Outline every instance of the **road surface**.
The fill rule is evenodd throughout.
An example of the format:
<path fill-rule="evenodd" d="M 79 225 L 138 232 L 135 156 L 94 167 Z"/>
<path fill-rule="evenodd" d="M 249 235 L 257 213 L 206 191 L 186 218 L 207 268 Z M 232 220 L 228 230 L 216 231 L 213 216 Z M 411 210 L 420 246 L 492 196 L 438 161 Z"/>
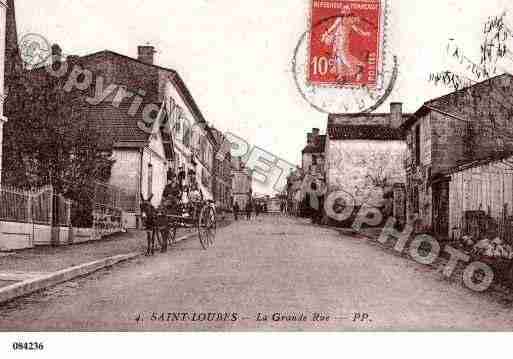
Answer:
<path fill-rule="evenodd" d="M 143 257 L 15 301 L 0 307 L 0 330 L 88 330 L 188 331 L 203 330 L 225 331 L 284 330 L 359 330 L 513 330 L 513 309 L 511 301 L 498 300 L 493 295 L 473 293 L 455 281 L 447 281 L 434 269 L 391 254 L 365 240 L 342 235 L 335 230 L 311 225 L 305 220 L 280 217 L 261 217 L 257 220 L 237 222 L 218 231 L 216 247 L 204 252 L 196 238 L 178 244 L 170 252 L 150 258 Z"/>

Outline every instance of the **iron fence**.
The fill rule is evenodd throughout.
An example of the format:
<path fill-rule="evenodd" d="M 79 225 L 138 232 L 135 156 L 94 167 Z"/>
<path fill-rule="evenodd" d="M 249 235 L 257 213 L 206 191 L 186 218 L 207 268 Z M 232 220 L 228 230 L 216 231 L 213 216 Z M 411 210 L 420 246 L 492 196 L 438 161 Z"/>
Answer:
<path fill-rule="evenodd" d="M 127 191 L 105 183 L 96 182 L 94 190 L 94 201 L 93 201 L 95 205 L 102 205 L 111 208 L 119 209 L 126 212 L 138 212 L 139 204 L 137 194 L 131 193 Z"/>
<path fill-rule="evenodd" d="M 0 187 L 0 220 L 4 221 L 47 225 L 51 225 L 54 217 L 57 224 L 61 226 L 70 226 L 70 221 L 71 201 L 65 199 L 62 195 L 54 193 L 52 186 L 46 186 L 36 190 L 28 190 L 5 186 Z"/>

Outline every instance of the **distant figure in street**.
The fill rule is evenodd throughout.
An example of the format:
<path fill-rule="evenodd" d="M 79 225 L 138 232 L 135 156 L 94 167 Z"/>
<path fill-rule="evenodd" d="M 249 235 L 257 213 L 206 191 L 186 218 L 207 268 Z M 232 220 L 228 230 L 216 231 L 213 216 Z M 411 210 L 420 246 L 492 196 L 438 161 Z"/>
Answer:
<path fill-rule="evenodd" d="M 240 206 L 239 208 L 238 202 L 235 202 L 233 209 L 234 213 L 234 218 L 236 222 L 238 220 L 238 216 L 240 211 Z"/>
<path fill-rule="evenodd" d="M 256 205 L 255 203 L 255 216 L 258 217 L 260 213 L 261 209 L 261 206 L 258 202 Z"/>
<path fill-rule="evenodd" d="M 251 216 L 252 210 L 253 210 L 251 201 L 248 201 L 246 205 L 245 211 L 246 211 L 247 220 L 251 220 Z"/>

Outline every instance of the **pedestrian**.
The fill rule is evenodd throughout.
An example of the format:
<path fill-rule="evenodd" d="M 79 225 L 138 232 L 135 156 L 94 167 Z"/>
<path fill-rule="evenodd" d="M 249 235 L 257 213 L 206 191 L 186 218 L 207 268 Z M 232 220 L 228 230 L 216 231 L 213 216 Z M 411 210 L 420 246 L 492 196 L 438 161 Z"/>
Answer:
<path fill-rule="evenodd" d="M 246 205 L 246 209 L 245 207 L 247 219 L 248 221 L 251 220 L 252 206 L 252 205 L 251 201 L 248 201 Z"/>
<path fill-rule="evenodd" d="M 236 201 L 233 208 L 235 221 L 239 220 L 238 219 L 238 217 L 240 210 L 240 208 L 237 202 Z"/>

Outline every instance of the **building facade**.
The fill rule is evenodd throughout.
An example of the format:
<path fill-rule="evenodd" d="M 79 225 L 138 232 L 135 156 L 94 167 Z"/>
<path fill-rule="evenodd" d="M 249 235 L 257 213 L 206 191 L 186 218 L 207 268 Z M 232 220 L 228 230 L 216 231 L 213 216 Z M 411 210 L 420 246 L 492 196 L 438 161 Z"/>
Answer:
<path fill-rule="evenodd" d="M 214 128 L 211 128 L 217 143 L 214 159 L 214 171 L 213 188 L 214 198 L 218 211 L 232 211 L 232 204 L 233 200 L 232 191 L 232 173 L 230 145 L 222 132 Z"/>
<path fill-rule="evenodd" d="M 406 174 L 404 168 L 404 157 L 406 153 L 406 143 L 400 125 L 409 115 L 402 114 L 402 105 L 397 103 L 391 105 L 391 113 L 330 115 L 328 120 L 326 152 L 326 179 L 328 192 L 341 191 L 349 195 L 353 206 L 358 207 L 365 206 L 381 208 L 387 204 L 387 195 L 393 192 L 394 184 L 406 183 Z"/>
<path fill-rule="evenodd" d="M 240 209 L 243 210 L 246 206 L 248 202 L 252 201 L 253 190 L 252 189 L 252 175 L 251 170 L 246 167 L 245 164 L 240 157 L 232 158 L 232 186 L 233 204 L 237 203 Z"/>
<path fill-rule="evenodd" d="M 513 76 L 505 74 L 488 80 L 470 87 L 427 102 L 403 125 L 406 135 L 408 149 L 406 161 L 407 183 L 407 212 L 410 220 L 416 219 L 417 225 L 422 230 L 430 231 L 440 237 L 451 237 L 453 232 L 458 230 L 457 223 L 461 223 L 461 215 L 451 214 L 451 208 L 458 208 L 454 203 L 457 193 L 454 172 L 469 164 L 490 161 L 506 157 L 513 152 L 513 142 L 511 134 L 511 106 L 504 106 L 501 99 L 510 98 L 512 94 Z M 481 205 L 485 206 L 485 202 L 476 199 L 475 207 Z M 469 207 L 467 204 L 460 206 Z"/>
<path fill-rule="evenodd" d="M 161 70 L 159 74 L 162 100 L 165 105 L 167 117 L 161 124 L 165 129 L 169 127 L 174 150 L 174 159 L 171 165 L 177 173 L 182 170 L 189 174 L 194 174 L 205 199 L 214 200 L 215 155 L 218 145 L 212 129 L 207 123 L 192 96 L 183 82 L 176 72 Z"/>

